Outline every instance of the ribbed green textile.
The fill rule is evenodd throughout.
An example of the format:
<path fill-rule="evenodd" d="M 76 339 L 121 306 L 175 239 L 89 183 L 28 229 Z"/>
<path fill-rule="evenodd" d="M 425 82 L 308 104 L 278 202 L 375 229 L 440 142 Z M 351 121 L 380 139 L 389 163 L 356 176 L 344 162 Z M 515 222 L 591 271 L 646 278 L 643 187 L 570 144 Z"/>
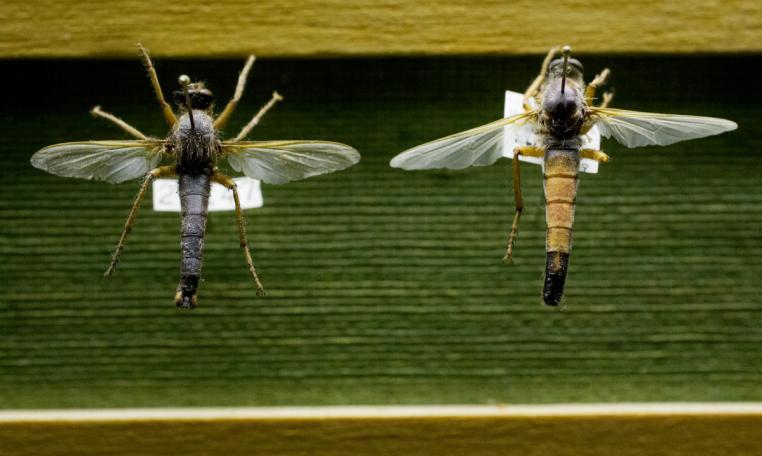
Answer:
<path fill-rule="evenodd" d="M 614 107 L 726 117 L 739 122 L 738 132 L 661 148 L 626 149 L 606 140 L 603 148 L 613 159 L 596 175 L 581 176 L 565 309 L 561 311 L 541 306 L 545 225 L 540 167 L 523 166 L 525 208 L 513 267 L 500 264 L 513 210 L 509 160 L 461 172 L 406 172 L 388 167 L 388 159 L 405 148 L 501 117 L 503 89 L 523 90 L 536 74 L 541 58 L 263 60 L 256 63 L 251 84 L 227 134 L 232 137 L 276 88 L 286 97 L 253 133 L 253 139 L 326 139 L 350 143 L 364 155 L 361 163 L 348 171 L 281 186 L 263 186 L 265 208 L 245 211 L 254 258 L 269 295 L 259 300 L 240 251 L 234 213 L 213 213 L 209 219 L 199 309 L 180 313 L 172 303 L 180 259 L 178 214 L 153 212 L 147 200 L 113 279 L 102 279 L 139 182 L 112 185 L 55 177 L 31 168 L 28 157 L 43 145 L 74 140 L 125 138 L 119 130 L 86 114 L 95 103 L 154 136 L 167 134 L 139 61 L 1 61 L 3 94 L 0 115 L 0 408 L 233 405 L 762 400 L 762 113 L 756 92 L 760 57 L 581 57 L 589 79 L 606 65 L 613 70 Z M 231 94 L 241 61 L 158 61 L 158 71 L 168 94 L 181 72 L 204 79 L 222 102 Z"/>

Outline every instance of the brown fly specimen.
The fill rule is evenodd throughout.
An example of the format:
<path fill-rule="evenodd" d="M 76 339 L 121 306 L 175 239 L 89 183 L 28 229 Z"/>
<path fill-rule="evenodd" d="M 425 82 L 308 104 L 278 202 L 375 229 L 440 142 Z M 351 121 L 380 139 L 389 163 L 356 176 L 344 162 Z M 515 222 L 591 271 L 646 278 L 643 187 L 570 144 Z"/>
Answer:
<path fill-rule="evenodd" d="M 267 111 L 282 98 L 276 91 L 270 100 L 233 139 L 222 141 L 219 135 L 241 99 L 248 74 L 254 62 L 254 56 L 249 56 L 239 76 L 234 95 L 217 118 L 213 116 L 214 100 L 212 92 L 201 82 L 192 82 L 186 74 L 179 77 L 180 89 L 173 94 L 178 108 L 177 116 L 164 98 L 155 69 L 146 50 L 138 44 L 143 62 L 171 133 L 164 139 L 150 138 L 120 119 L 96 106 L 90 113 L 115 123 L 136 140 L 87 141 L 56 144 L 43 148 L 31 157 L 32 165 L 55 175 L 107 181 L 117 183 L 145 176 L 126 222 L 119 242 L 105 276 L 110 276 L 114 271 L 148 187 L 155 178 L 166 176 L 178 176 L 182 215 L 181 238 L 181 278 L 175 296 L 175 304 L 181 308 L 194 308 L 197 304 L 197 295 L 202 265 L 202 254 L 211 182 L 217 182 L 233 192 L 241 246 L 249 270 L 260 296 L 264 292 L 250 254 L 245 231 L 245 223 L 235 182 L 217 169 L 216 164 L 221 158 L 226 158 L 234 170 L 267 183 L 279 184 L 344 169 L 360 161 L 360 154 L 351 147 L 340 143 L 320 141 L 243 141 Z M 158 166 L 164 158 L 171 164 Z"/>
<path fill-rule="evenodd" d="M 418 146 L 401 153 L 391 160 L 390 166 L 410 170 L 443 168 L 456 169 L 494 164 L 501 156 L 503 140 L 507 138 L 518 144 L 535 144 L 516 147 L 513 152 L 513 170 L 515 202 L 515 213 L 504 260 L 511 264 L 514 243 L 518 234 L 518 225 L 523 206 L 520 184 L 519 155 L 543 158 L 544 187 L 546 206 L 546 269 L 543 294 L 544 303 L 555 307 L 561 302 L 572 243 L 572 233 L 580 160 L 584 158 L 606 163 L 608 156 L 601 151 L 582 148 L 582 137 L 595 125 L 603 136 L 612 137 L 625 146 L 667 145 L 684 140 L 709 136 L 736 129 L 737 125 L 732 121 L 716 118 L 629 111 L 607 108 L 613 94 L 605 93 L 599 106 L 593 105 L 596 89 L 606 81 L 610 71 L 606 68 L 585 86 L 581 62 L 570 58 L 571 47 L 565 46 L 562 58 L 553 60 L 559 48 L 552 48 L 544 60 L 540 73 L 524 94 L 523 113 Z"/>

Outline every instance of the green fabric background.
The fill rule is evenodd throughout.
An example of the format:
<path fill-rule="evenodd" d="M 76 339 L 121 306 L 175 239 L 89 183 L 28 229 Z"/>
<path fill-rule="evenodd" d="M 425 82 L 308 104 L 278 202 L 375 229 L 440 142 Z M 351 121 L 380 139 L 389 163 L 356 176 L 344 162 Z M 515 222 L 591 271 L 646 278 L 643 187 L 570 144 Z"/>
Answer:
<path fill-rule="evenodd" d="M 348 171 L 281 186 L 264 185 L 265 208 L 245 211 L 254 258 L 269 295 L 258 300 L 239 248 L 234 214 L 213 212 L 209 221 L 199 309 L 177 312 L 172 302 L 179 266 L 179 216 L 153 212 L 147 200 L 113 279 L 102 279 L 139 182 L 114 185 L 53 177 L 30 167 L 29 156 L 44 145 L 75 140 L 125 138 L 120 131 L 86 113 L 96 103 L 156 137 L 167 134 L 139 61 L 0 61 L 3 92 L 0 122 L 0 408 L 242 405 L 761 400 L 762 284 L 762 130 L 758 91 L 759 56 L 663 57 L 582 57 L 588 80 L 605 66 L 612 68 L 613 107 L 727 117 L 740 123 L 738 132 L 661 148 L 626 149 L 606 140 L 603 149 L 613 157 L 598 175 L 582 175 L 565 307 L 558 311 L 539 304 L 544 261 L 544 210 L 539 167 L 524 166 L 525 209 L 513 267 L 500 264 L 513 209 L 509 160 L 461 172 L 406 172 L 388 168 L 388 160 L 402 149 L 499 118 L 504 89 L 524 90 L 540 66 L 536 57 L 262 60 L 255 64 L 252 81 L 227 134 L 232 137 L 276 88 L 286 97 L 255 131 L 252 139 L 327 139 L 350 143 L 364 155 L 361 163 Z M 158 71 L 168 93 L 181 72 L 204 79 L 222 101 L 230 95 L 242 61 L 158 61 Z"/>

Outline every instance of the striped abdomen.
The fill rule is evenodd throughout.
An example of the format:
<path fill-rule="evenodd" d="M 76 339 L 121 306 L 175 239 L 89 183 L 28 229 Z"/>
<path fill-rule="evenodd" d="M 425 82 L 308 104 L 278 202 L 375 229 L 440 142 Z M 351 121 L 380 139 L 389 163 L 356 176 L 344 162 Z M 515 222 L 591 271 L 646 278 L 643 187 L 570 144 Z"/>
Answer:
<path fill-rule="evenodd" d="M 578 181 L 579 157 L 579 149 L 550 149 L 546 151 L 544 161 L 544 188 L 546 203 L 546 218 L 547 224 L 546 247 L 547 257 L 543 299 L 546 305 L 558 306 L 562 297 L 572 243 L 572 230 Z"/>
<path fill-rule="evenodd" d="M 175 299 L 176 305 L 180 308 L 194 308 L 197 303 L 197 293 L 202 267 L 202 258 L 204 237 L 208 210 L 208 201 L 210 190 L 210 176 L 206 174 L 181 174 L 179 180 L 179 190 L 182 217 L 181 228 L 181 276 Z"/>

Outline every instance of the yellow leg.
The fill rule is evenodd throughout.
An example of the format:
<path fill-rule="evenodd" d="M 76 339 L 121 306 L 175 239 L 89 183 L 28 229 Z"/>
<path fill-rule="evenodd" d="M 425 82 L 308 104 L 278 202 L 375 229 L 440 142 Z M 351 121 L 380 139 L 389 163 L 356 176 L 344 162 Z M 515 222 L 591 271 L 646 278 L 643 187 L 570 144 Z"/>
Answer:
<path fill-rule="evenodd" d="M 239 133 L 231 142 L 237 142 L 243 140 L 258 123 L 265 114 L 278 102 L 283 100 L 283 98 L 277 91 L 273 92 L 271 99 L 257 112 L 257 113 L 242 129 Z"/>
<path fill-rule="evenodd" d="M 608 106 L 613 99 L 614 95 L 613 92 L 605 92 L 603 95 L 603 99 L 600 105 L 599 104 L 599 108 L 604 108 L 608 107 Z"/>
<path fill-rule="evenodd" d="M 523 208 L 523 199 L 521 191 L 520 170 L 520 162 L 519 157 L 520 155 L 540 157 L 544 156 L 544 149 L 532 146 L 519 146 L 514 149 L 514 155 L 512 163 L 513 173 L 513 183 L 515 202 L 515 213 L 506 249 L 506 253 L 502 261 L 508 264 L 513 264 L 512 256 L 513 250 L 518 233 L 518 225 Z"/>
<path fill-rule="evenodd" d="M 140 205 L 151 182 L 158 177 L 175 175 L 175 167 L 172 165 L 155 168 L 146 175 L 143 183 L 136 197 L 124 227 L 115 252 L 108 268 L 104 275 L 106 277 L 110 277 L 113 273 L 115 269 L 126 242 L 127 237 L 130 233 L 135 220 L 139 211 Z"/>
<path fill-rule="evenodd" d="M 581 149 L 580 154 L 581 158 L 583 158 L 595 160 L 601 163 L 606 163 L 609 161 L 610 157 L 602 151 L 590 149 Z"/>
<path fill-rule="evenodd" d="M 214 181 L 224 186 L 233 192 L 239 231 L 240 244 L 250 273 L 256 285 L 258 296 L 265 296 L 264 289 L 259 279 L 248 247 L 248 243 L 245 230 L 245 221 L 241 207 L 236 185 L 234 181 L 229 177 L 220 173 L 216 173 L 212 176 Z"/>
<path fill-rule="evenodd" d="M 156 71 L 149 56 L 148 51 L 138 42 L 138 47 L 141 54 L 141 58 L 150 78 L 157 100 L 160 105 L 167 124 L 171 127 L 173 127 L 177 121 L 174 113 L 170 105 L 165 101 Z"/>
<path fill-rule="evenodd" d="M 610 75 L 610 70 L 606 67 L 602 72 L 597 75 L 587 86 L 585 92 L 585 97 L 587 105 L 592 105 L 595 95 L 596 91 L 600 86 L 604 84 Z"/>
<path fill-rule="evenodd" d="M 528 102 L 530 98 L 534 97 L 541 87 L 547 74 L 549 65 L 555 55 L 559 51 L 559 46 L 554 46 L 548 52 L 542 64 L 539 74 L 528 88 L 524 94 L 523 103 L 523 107 L 525 112 L 531 111 L 532 109 Z"/>
<path fill-rule="evenodd" d="M 248 76 L 255 60 L 255 55 L 250 55 L 247 59 L 243 68 L 239 75 L 233 98 L 228 103 L 223 111 L 214 121 L 214 126 L 216 130 L 223 129 L 226 124 L 233 113 L 243 94 Z"/>
<path fill-rule="evenodd" d="M 129 134 L 134 137 L 144 140 L 148 139 L 144 134 L 121 119 L 107 112 L 101 110 L 100 106 L 96 106 L 91 109 L 90 114 L 96 117 L 100 117 L 112 122 Z"/>

